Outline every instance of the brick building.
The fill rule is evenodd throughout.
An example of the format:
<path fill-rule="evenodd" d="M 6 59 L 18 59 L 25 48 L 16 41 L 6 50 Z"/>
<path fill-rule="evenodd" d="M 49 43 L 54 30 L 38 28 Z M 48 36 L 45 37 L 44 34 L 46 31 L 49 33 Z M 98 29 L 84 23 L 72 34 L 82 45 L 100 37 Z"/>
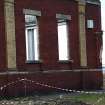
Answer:
<path fill-rule="evenodd" d="M 102 72 L 101 68 L 102 66 L 100 58 L 100 50 L 102 45 L 101 16 L 101 5 L 99 0 L 33 0 L 0 0 L 0 85 L 1 87 L 7 84 L 22 78 L 26 78 L 38 82 L 43 83 L 62 88 L 77 89 L 100 89 L 102 86 Z M 5 88 L 5 92 L 1 91 L 0 94 L 20 94 L 24 89 L 23 83 L 19 82 L 18 83 L 10 85 Z M 30 92 L 37 90 L 49 90 L 49 88 L 45 87 L 38 86 L 34 84 L 29 84 L 27 81 L 26 84 L 28 87 L 27 91 Z"/>

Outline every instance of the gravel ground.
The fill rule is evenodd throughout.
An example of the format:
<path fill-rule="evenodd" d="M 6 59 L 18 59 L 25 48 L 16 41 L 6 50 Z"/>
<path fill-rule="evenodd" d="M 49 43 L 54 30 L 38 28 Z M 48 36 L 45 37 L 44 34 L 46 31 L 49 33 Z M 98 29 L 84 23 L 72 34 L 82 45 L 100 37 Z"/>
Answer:
<path fill-rule="evenodd" d="M 50 95 L 38 95 L 26 97 L 22 97 L 9 99 L 4 99 L 0 100 L 0 105 L 89 105 L 91 104 L 87 104 L 85 103 L 80 101 L 76 101 L 76 102 L 72 99 L 70 99 L 70 96 L 68 99 L 67 94 L 62 94 L 64 95 L 60 94 L 52 94 Z"/>

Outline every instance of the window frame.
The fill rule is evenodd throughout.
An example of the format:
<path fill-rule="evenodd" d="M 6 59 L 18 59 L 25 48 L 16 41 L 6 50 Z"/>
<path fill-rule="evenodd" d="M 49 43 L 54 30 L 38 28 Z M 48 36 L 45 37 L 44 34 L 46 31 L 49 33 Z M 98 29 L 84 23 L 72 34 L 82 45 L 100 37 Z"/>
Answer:
<path fill-rule="evenodd" d="M 35 21 L 36 21 L 36 24 L 30 24 L 30 25 L 26 25 L 26 21 L 25 22 L 26 63 L 39 63 L 40 62 L 40 52 L 39 52 L 39 25 L 38 25 L 38 16 L 35 15 L 32 15 L 32 14 L 25 14 L 25 17 L 27 15 L 35 16 L 35 18 L 36 20 Z M 28 51 L 29 51 L 29 48 L 28 48 L 28 31 L 29 29 L 33 29 L 34 30 L 34 44 L 33 47 L 34 47 L 34 55 L 31 56 L 34 56 L 34 59 L 29 59 Z M 36 32 L 37 34 L 35 34 L 35 29 L 36 29 Z M 35 37 L 37 37 L 37 39 L 35 39 Z M 35 43 L 38 45 L 35 45 Z M 37 57 L 35 55 L 37 55 Z M 37 48 L 37 51 L 36 51 Z M 37 46 L 35 47 L 35 46 Z M 36 47 L 38 47 L 36 48 Z M 38 58 L 36 59 L 36 58 Z"/>
<path fill-rule="evenodd" d="M 69 28 L 68 23 L 69 21 L 66 19 L 57 19 L 57 26 L 58 40 L 58 58 L 60 62 L 66 62 L 70 61 L 70 54 L 69 41 L 69 33 L 68 26 Z M 65 59 L 60 58 L 60 52 L 59 39 L 59 34 L 58 30 L 59 24 L 64 25 L 62 24 L 66 25 L 66 30 L 65 28 L 66 32 L 66 46 L 67 50 L 66 53 L 68 53 L 64 55 L 68 56 L 63 58 Z M 59 22 L 59 20 L 60 20 L 60 21 Z"/>
<path fill-rule="evenodd" d="M 92 19 L 87 19 L 87 28 L 90 29 L 94 29 L 95 25 L 94 24 L 94 20 Z"/>
<path fill-rule="evenodd" d="M 39 36 L 39 34 L 36 35 L 35 37 L 35 29 L 37 29 L 37 27 L 35 28 L 33 25 L 32 27 L 28 27 L 28 28 L 26 28 L 25 32 L 26 34 L 25 34 L 25 37 L 26 37 L 26 59 L 27 61 L 39 61 L 39 40 L 38 40 L 39 39 L 38 36 Z M 28 48 L 28 30 L 31 30 L 32 29 L 34 31 L 34 42 L 33 41 L 34 44 L 33 47 L 34 47 L 34 55 L 31 55 L 34 56 L 34 59 L 31 60 L 28 58 L 29 55 L 28 54 L 29 51 L 28 50 L 30 49 Z M 35 50 L 37 49 L 37 54 L 36 54 L 36 51 Z M 37 60 L 35 55 L 37 55 Z M 37 45 L 35 45 L 35 41 Z M 38 31 L 38 30 L 36 30 L 36 31 Z M 37 39 L 35 39 L 36 37 Z M 38 33 L 38 32 L 37 32 Z M 36 47 L 37 47 L 37 48 Z"/>

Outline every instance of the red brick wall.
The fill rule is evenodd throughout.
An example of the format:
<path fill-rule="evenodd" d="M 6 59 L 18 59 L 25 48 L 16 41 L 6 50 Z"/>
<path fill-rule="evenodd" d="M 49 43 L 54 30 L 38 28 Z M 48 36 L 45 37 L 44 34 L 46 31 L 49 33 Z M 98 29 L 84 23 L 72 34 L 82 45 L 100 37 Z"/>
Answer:
<path fill-rule="evenodd" d="M 40 69 L 40 66 L 45 69 L 64 69 L 79 68 L 80 63 L 79 58 L 79 51 L 78 24 L 78 12 L 77 14 L 78 8 L 77 3 L 73 1 L 69 1 L 49 0 L 44 0 L 46 1 L 37 0 L 33 2 L 32 0 L 28 0 L 24 2 L 23 0 L 15 0 L 15 6 L 16 26 L 16 38 L 17 58 L 17 67 L 22 69 L 25 68 Z M 40 42 L 40 55 L 43 62 L 42 64 L 26 64 L 26 60 L 25 41 L 25 33 L 24 29 L 25 29 L 24 23 L 24 19 L 23 8 L 29 9 L 38 10 L 42 12 L 42 16 L 39 18 Z M 86 7 L 86 20 L 89 19 L 94 19 L 95 21 L 95 28 L 91 30 L 86 28 L 87 47 L 87 51 L 88 67 L 92 67 L 95 68 L 101 66 L 101 64 L 99 61 L 99 51 L 101 44 L 101 39 L 102 37 L 95 35 L 95 31 L 96 32 L 101 30 L 101 19 L 100 6 L 90 5 L 92 4 L 87 4 Z M 64 64 L 58 62 L 58 54 L 57 43 L 58 45 L 57 38 L 57 28 L 56 19 L 55 17 L 56 13 L 60 13 L 64 14 L 71 15 L 71 19 L 72 18 L 69 24 L 69 35 L 70 45 L 69 43 L 70 49 L 70 51 L 71 59 L 75 62 L 71 63 L 72 62 Z M 3 2 L 4 1 L 0 0 L 0 70 L 2 70 L 6 68 L 6 47 L 4 19 L 4 9 Z"/>
<path fill-rule="evenodd" d="M 4 89 L 0 90 L 0 96 L 6 96 L 10 95 L 13 96 L 24 95 L 28 95 L 29 93 L 34 94 L 39 91 L 40 93 L 42 92 L 46 92 L 57 91 L 60 89 L 51 88 L 44 86 L 42 86 L 35 83 L 37 83 L 46 84 L 50 86 L 54 86 L 55 87 L 64 89 L 83 90 L 101 89 L 102 87 L 102 81 L 103 83 L 102 76 L 102 72 L 100 71 L 80 71 L 72 72 L 74 71 L 71 71 L 67 72 L 58 72 L 46 73 L 42 72 L 36 73 L 31 73 L 31 72 L 27 74 L 21 74 L 17 72 L 16 74 L 9 74 L 1 75 L 0 73 L 0 87 L 4 87 L 2 88 Z M 25 79 L 25 78 L 29 80 L 30 81 L 20 81 L 21 79 Z M 35 82 L 32 82 L 33 81 Z"/>
<path fill-rule="evenodd" d="M 6 46 L 5 35 L 5 31 L 4 26 L 5 28 L 4 23 L 4 8 L 3 4 L 5 4 L 3 2 L 5 1 L 1 0 L 0 1 L 0 71 L 4 71 L 2 70 L 6 68 Z"/>
<path fill-rule="evenodd" d="M 42 16 L 40 17 L 39 18 L 39 28 L 40 34 L 39 38 L 40 44 L 40 54 L 42 61 L 43 61 L 41 65 L 43 69 L 65 69 L 78 68 L 79 66 L 79 48 L 78 29 L 78 12 L 77 14 L 78 8 L 77 3 L 73 1 L 53 0 L 43 0 L 45 1 L 39 0 L 35 0 L 33 3 L 33 0 L 26 0 L 28 1 L 22 0 L 15 0 L 16 4 L 15 5 L 16 26 L 16 38 L 17 56 L 17 67 L 22 69 L 29 68 L 40 69 L 40 64 L 27 64 L 25 63 L 26 58 L 25 43 L 25 35 L 24 16 L 23 11 L 24 7 L 26 9 L 38 10 L 42 12 Z M 67 15 L 71 15 L 71 19 L 72 18 L 69 24 L 69 38 L 70 42 L 69 44 L 71 59 L 75 62 L 71 63 L 71 62 L 64 64 L 58 62 L 58 51 L 57 44 L 58 46 L 57 35 L 57 28 L 56 17 L 56 13 L 66 14 Z"/>
<path fill-rule="evenodd" d="M 55 69 L 53 70 L 60 69 L 71 69 L 71 68 L 75 69 L 80 67 L 79 47 L 78 22 L 78 5 L 76 2 L 67 0 L 36 0 L 33 3 L 33 0 L 15 0 L 16 32 L 16 45 L 17 65 L 17 69 L 25 71 L 25 70 L 29 70 L 31 71 L 31 69 L 35 71 L 43 69 L 44 70 L 51 69 L 49 70 Z M 100 71 L 96 71 L 91 72 L 87 71 L 78 71 L 72 72 L 74 71 L 71 71 L 67 72 L 57 72 L 51 73 L 37 72 L 29 72 L 29 74 L 19 74 L 19 72 L 9 74 L 5 72 L 4 74 L 0 73 L 0 87 L 6 85 L 4 84 L 10 83 L 19 79 L 20 78 L 27 78 L 32 80 L 46 83 L 57 86 L 58 87 L 74 89 L 100 89 L 102 86 L 102 72 Z M 42 60 L 42 64 L 26 64 L 26 60 L 25 39 L 25 26 L 23 10 L 24 8 L 27 9 L 38 10 L 42 12 L 42 16 L 40 17 L 39 18 L 40 42 L 40 55 Z M 96 37 L 93 32 L 99 31 L 101 30 L 100 7 L 92 6 L 94 5 L 87 4 L 86 7 L 86 19 L 91 19 L 92 17 L 95 21 L 95 29 L 91 30 L 86 29 L 87 45 L 88 63 L 88 67 L 93 68 L 99 67 L 100 65 L 99 60 L 97 57 L 98 53 L 99 55 L 100 41 L 102 40 L 99 40 L 97 46 L 96 43 Z M 57 34 L 57 33 L 56 13 L 60 13 L 64 14 L 71 15 L 71 20 L 69 24 L 69 28 L 70 52 L 71 57 L 74 62 L 72 63 L 59 63 L 58 61 Z M 6 66 L 6 43 L 4 24 L 3 1 L 1 0 L 0 1 L 0 70 L 2 70 L 7 67 Z M 0 91 L 0 95 L 9 95 L 24 94 L 24 83 L 20 82 L 17 82 L 19 83 L 7 87 Z M 32 93 L 33 92 L 39 89 L 40 90 L 47 90 L 48 92 L 48 87 L 47 89 L 40 86 L 37 86 L 28 82 L 26 82 L 27 87 L 27 91 Z"/>
<path fill-rule="evenodd" d="M 86 6 L 86 20 L 89 19 L 93 19 L 94 21 L 94 28 L 92 29 L 87 29 L 87 25 L 86 27 L 86 31 L 87 45 L 87 55 L 88 63 L 88 67 L 92 68 L 96 68 L 101 66 L 100 59 L 99 60 L 100 49 L 102 42 L 102 37 L 103 36 L 94 34 L 99 31 L 101 31 L 101 13 L 100 6 L 96 5 L 88 4 Z"/>

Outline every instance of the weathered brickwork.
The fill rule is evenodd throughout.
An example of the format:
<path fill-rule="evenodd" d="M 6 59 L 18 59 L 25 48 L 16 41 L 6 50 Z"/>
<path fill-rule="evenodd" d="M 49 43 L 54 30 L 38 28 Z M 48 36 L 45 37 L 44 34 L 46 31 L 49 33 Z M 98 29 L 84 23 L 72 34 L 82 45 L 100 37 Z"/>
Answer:
<path fill-rule="evenodd" d="M 48 69 L 52 70 L 57 69 L 71 69 L 72 67 L 77 68 L 79 68 L 80 63 L 79 58 L 79 48 L 78 23 L 78 3 L 73 1 L 61 1 L 59 4 L 59 1 L 53 0 L 48 0 L 41 2 L 43 1 L 37 0 L 33 5 L 33 1 L 31 0 L 29 2 L 29 0 L 24 4 L 21 0 L 17 0 L 19 1 L 16 1 L 15 11 L 16 25 L 16 37 L 17 49 L 23 48 L 21 50 L 17 50 L 17 58 L 18 56 L 17 63 L 17 67 L 22 68 L 34 68 L 38 69 L 38 65 L 40 70 L 40 65 L 41 65 L 44 70 Z M 34 10 L 38 10 L 42 12 L 41 17 L 39 17 L 39 35 L 40 53 L 40 57 L 42 61 L 42 64 L 27 64 L 25 61 L 26 61 L 25 38 L 25 34 L 24 17 L 23 10 L 24 8 L 28 8 Z M 71 60 L 73 60 L 73 64 L 72 62 L 64 63 L 63 64 L 58 61 L 58 47 L 57 24 L 56 15 L 57 13 L 62 14 L 60 13 L 67 15 L 71 15 L 71 19 L 68 24 L 69 24 L 69 39 L 70 43 L 69 44 L 70 48 L 70 52 Z M 71 36 L 72 34 L 72 38 Z M 20 38 L 21 36 L 21 40 Z M 54 7 L 56 8 L 53 8 Z"/>
<path fill-rule="evenodd" d="M 100 49 L 102 44 L 101 27 L 101 23 L 100 2 L 95 0 L 95 2 L 88 0 L 85 3 L 84 0 L 28 0 L 0 0 L 0 88 L 6 84 L 10 83 L 11 81 L 15 81 L 19 79 L 26 78 L 39 82 L 44 82 L 42 83 L 53 85 L 57 87 L 73 89 L 98 89 L 102 88 L 102 80 L 103 78 L 101 69 L 102 65 L 99 58 L 100 54 Z M 27 63 L 26 58 L 25 23 L 25 15 L 31 10 L 30 14 L 35 13 L 33 14 L 38 16 L 39 34 L 39 42 L 40 62 L 34 63 Z M 57 18 L 62 17 L 67 18 L 68 24 L 68 41 L 70 60 L 65 62 L 60 62 L 58 59 L 58 41 L 57 22 Z M 19 83 L 9 86 L 5 88 L 5 93 L 4 91 L 0 92 L 0 95 L 18 95 L 24 93 L 24 83 L 20 82 Z M 43 87 L 36 86 L 27 82 L 26 84 L 28 87 L 28 92 L 30 93 L 36 90 L 40 90 L 47 91 L 51 89 Z M 92 29 L 87 28 L 87 20 L 94 20 L 94 28 Z"/>
<path fill-rule="evenodd" d="M 91 29 L 86 28 L 86 33 L 87 47 L 87 57 L 88 67 L 91 68 L 101 67 L 102 65 L 100 61 L 100 49 L 102 46 L 102 36 L 100 32 L 101 32 L 101 11 L 100 13 L 101 9 L 100 11 L 101 7 L 99 5 L 95 6 L 97 5 L 87 4 L 86 7 L 86 19 L 93 19 L 94 21 L 94 27 L 95 28 Z"/>
<path fill-rule="evenodd" d="M 1 0 L 0 1 L 0 71 L 4 71 L 6 68 L 6 48 L 5 43 L 6 45 L 5 36 L 5 27 L 4 14 L 4 3 L 3 2 L 5 1 Z"/>

